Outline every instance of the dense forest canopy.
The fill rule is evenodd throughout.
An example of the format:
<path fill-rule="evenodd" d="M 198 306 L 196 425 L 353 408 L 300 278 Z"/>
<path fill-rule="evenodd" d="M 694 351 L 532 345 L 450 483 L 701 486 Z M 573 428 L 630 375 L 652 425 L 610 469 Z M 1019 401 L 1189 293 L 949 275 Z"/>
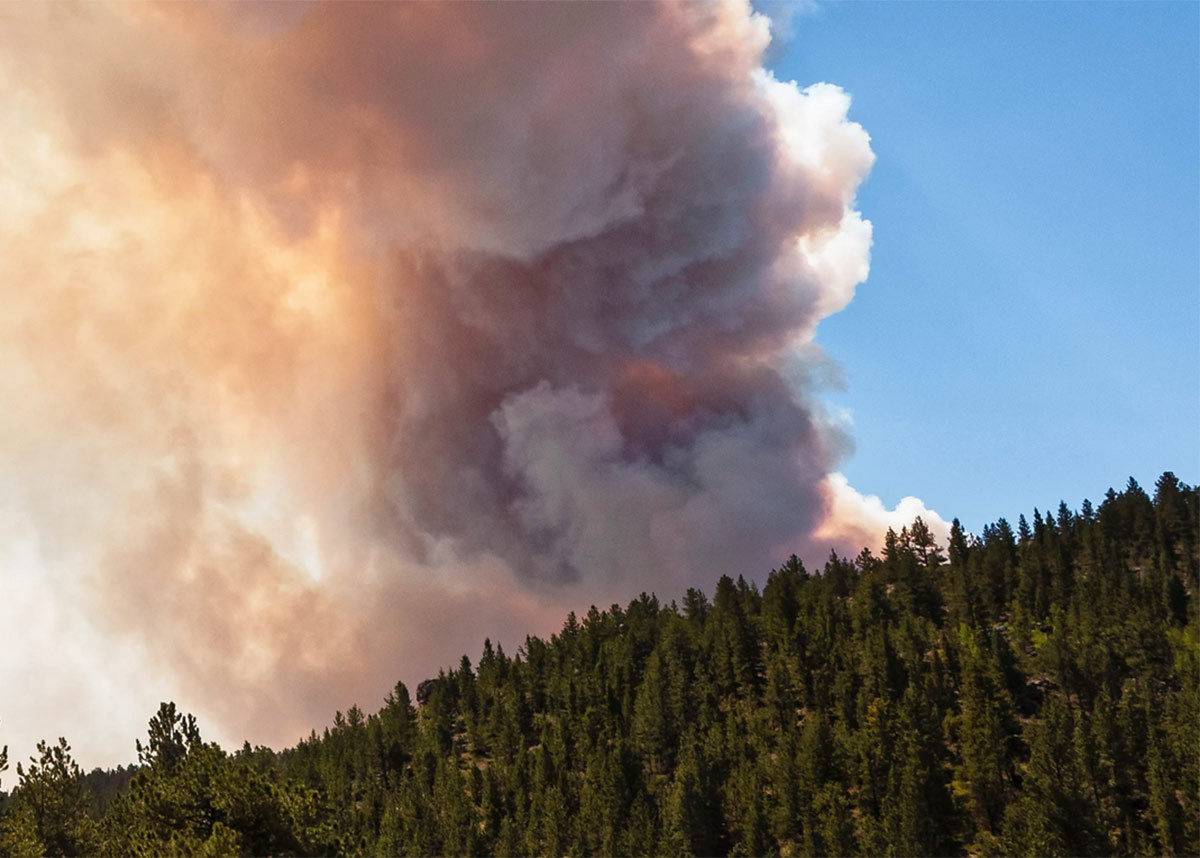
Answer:
<path fill-rule="evenodd" d="M 1195 596 L 1200 564 L 1200 492 L 1166 473 L 1150 496 L 1133 480 L 1098 505 L 1021 515 L 1015 528 L 1003 519 L 972 537 L 955 523 L 948 546 L 939 545 L 921 520 L 887 538 L 881 556 L 833 557 L 814 575 L 795 558 L 769 575 L 762 589 L 742 578 L 721 577 L 711 598 L 693 589 L 667 605 L 652 595 L 568 621 L 548 642 L 531 636 L 513 656 L 486 641 L 476 666 L 468 658 L 421 686 L 418 703 L 400 683 L 377 713 L 338 712 L 331 727 L 282 752 L 247 745 L 232 754 L 203 739 L 195 720 L 165 703 L 153 717 L 136 766 L 82 774 L 65 741 L 40 746 L 3 805 L 0 852 L 11 855 L 648 854 L 692 855 L 1193 854 L 1200 852 L 1200 624 Z"/>

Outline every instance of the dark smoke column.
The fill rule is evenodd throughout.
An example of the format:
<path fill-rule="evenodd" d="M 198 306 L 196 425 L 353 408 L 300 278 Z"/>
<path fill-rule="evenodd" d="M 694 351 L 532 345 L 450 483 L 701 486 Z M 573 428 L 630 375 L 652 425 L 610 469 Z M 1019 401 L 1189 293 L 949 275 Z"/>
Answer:
<path fill-rule="evenodd" d="M 819 320 L 844 306 L 867 273 L 871 230 L 852 205 L 874 156 L 837 86 L 780 83 L 761 67 L 770 27 L 743 2 L 651 4 L 9 4 L 0 17 L 0 129 L 7 143 L 0 185 L 0 394 L 21 406 L 0 411 L 0 576 L 17 612 L 40 620 L 0 654 L 0 684 L 70 688 L 80 707 L 56 707 L 52 690 L 3 713 L 16 758 L 41 735 L 70 735 L 83 754 L 124 746 L 164 697 L 200 714 L 224 741 L 289 742 L 337 708 L 379 700 L 398 676 L 411 684 L 490 637 L 511 642 L 556 628 L 565 613 L 655 590 L 667 598 L 726 573 L 760 576 L 790 553 L 874 534 L 878 512 L 829 474 L 844 442 L 806 390 L 823 358 L 812 337 Z M 112 701 L 104 737 L 89 733 L 88 701 Z M 72 659 L 50 659 L 61 639 L 77 642 Z"/>

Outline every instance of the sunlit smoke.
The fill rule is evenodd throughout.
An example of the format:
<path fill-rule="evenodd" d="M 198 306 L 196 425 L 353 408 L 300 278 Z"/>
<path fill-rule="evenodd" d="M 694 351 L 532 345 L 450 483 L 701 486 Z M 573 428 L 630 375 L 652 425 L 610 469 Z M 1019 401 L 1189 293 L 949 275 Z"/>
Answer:
<path fill-rule="evenodd" d="M 877 542 L 886 515 L 830 473 L 846 443 L 822 412 L 807 378 L 822 358 L 812 341 L 818 320 L 844 307 L 867 274 L 872 227 L 852 207 L 874 155 L 840 88 L 778 81 L 761 66 L 770 24 L 743 4 L 6 5 L 0 9 L 0 513 L 0 574 L 10 611 L 0 641 L 0 739 L 23 749 L 41 736 L 68 734 L 87 763 L 125 760 L 144 720 L 163 697 L 201 714 L 224 740 L 288 743 L 354 700 L 371 706 L 397 678 L 415 682 L 491 637 L 514 647 L 526 634 L 551 632 L 567 612 L 653 590 L 668 598 L 726 573 L 759 578 L 793 551 L 809 557 Z"/>

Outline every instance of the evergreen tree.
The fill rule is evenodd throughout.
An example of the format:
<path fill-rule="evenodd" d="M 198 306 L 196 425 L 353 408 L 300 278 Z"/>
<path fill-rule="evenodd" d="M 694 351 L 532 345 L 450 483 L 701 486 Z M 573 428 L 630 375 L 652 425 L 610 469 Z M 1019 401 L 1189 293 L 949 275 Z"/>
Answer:
<path fill-rule="evenodd" d="M 57 744 L 37 743 L 38 756 L 30 758 L 28 768 L 17 764 L 18 782 L 13 799 L 0 827 L 0 850 L 9 855 L 82 856 L 98 852 L 99 840 L 97 827 L 87 811 L 89 801 L 83 786 L 82 773 L 70 753 L 70 748 L 65 739 L 60 739 Z"/>

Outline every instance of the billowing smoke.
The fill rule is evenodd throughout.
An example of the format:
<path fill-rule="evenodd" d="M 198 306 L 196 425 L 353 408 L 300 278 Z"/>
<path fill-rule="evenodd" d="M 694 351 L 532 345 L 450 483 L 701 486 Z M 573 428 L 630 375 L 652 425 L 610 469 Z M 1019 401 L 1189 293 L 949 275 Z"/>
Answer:
<path fill-rule="evenodd" d="M 832 544 L 856 552 L 888 516 L 830 474 L 848 442 L 812 399 L 826 362 L 812 340 L 818 320 L 844 307 L 867 272 L 871 230 L 852 205 L 874 155 L 840 88 L 782 83 L 761 67 L 770 27 L 744 3 L 687 4 L 7 5 L 0 9 L 0 571 L 7 611 L 0 651 L 0 743 L 67 733 L 91 763 L 121 760 L 159 698 L 172 698 L 209 719 L 221 739 L 288 742 L 354 700 L 371 707 L 397 678 L 416 681 L 492 636 L 514 647 L 526 634 L 551 632 L 567 612 L 653 590 L 668 598 L 727 573 L 759 577 L 793 551 L 818 561 Z"/>

